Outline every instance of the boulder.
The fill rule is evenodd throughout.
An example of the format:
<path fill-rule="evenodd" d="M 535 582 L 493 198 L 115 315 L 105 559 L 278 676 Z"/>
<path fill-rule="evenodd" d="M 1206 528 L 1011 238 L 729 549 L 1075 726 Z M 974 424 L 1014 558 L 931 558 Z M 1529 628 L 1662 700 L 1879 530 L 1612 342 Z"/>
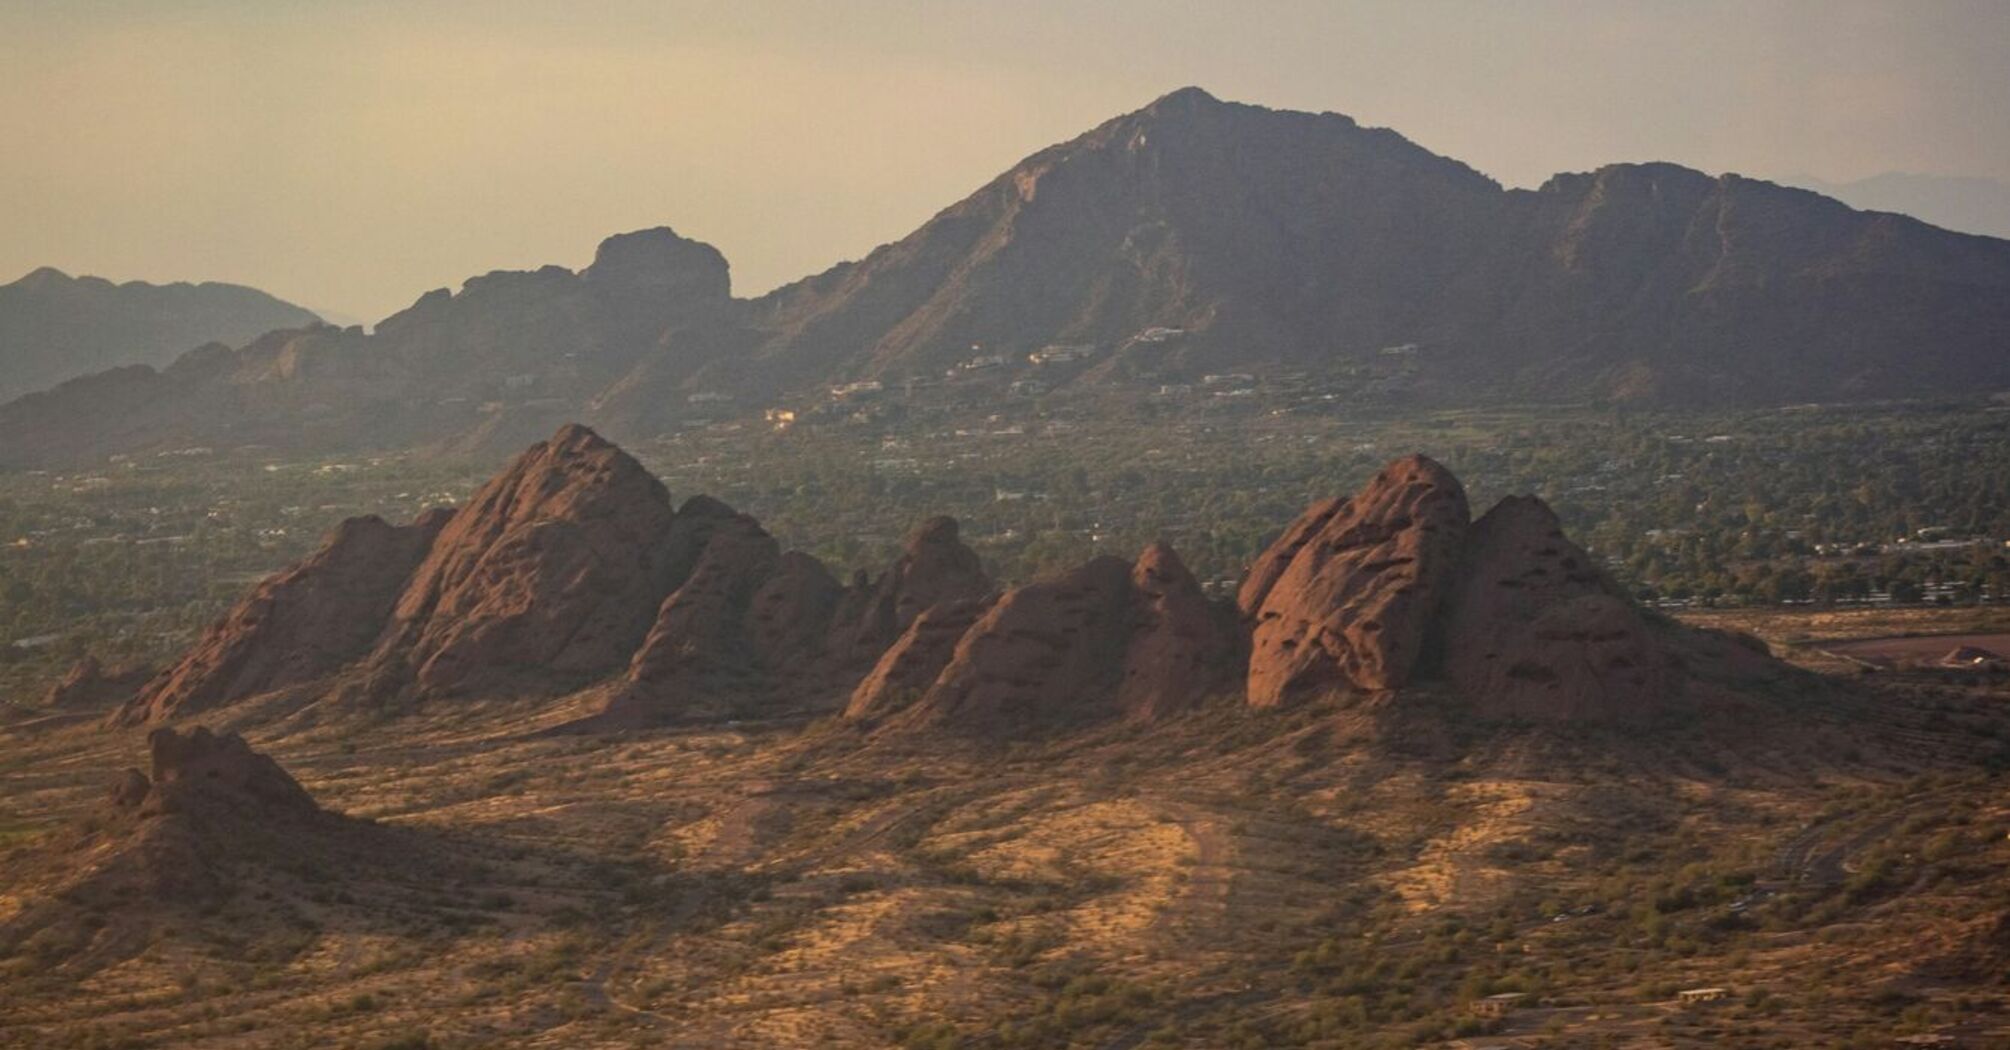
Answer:
<path fill-rule="evenodd" d="M 254 750 L 237 733 L 217 735 L 199 726 L 184 733 L 170 728 L 155 729 L 148 736 L 151 777 L 129 769 L 116 780 L 111 799 L 118 806 L 137 810 L 143 817 L 187 813 L 197 817 L 254 815 L 266 821 L 307 818 L 322 812 L 311 796 L 272 759 Z"/>
<path fill-rule="evenodd" d="M 1430 628 L 1457 571 L 1469 516 L 1464 490 L 1448 470 L 1426 457 L 1415 455 L 1391 462 L 1353 498 L 1316 503 L 1255 561 L 1237 601 L 1251 628 L 1247 699 L 1255 706 L 1274 706 L 1327 689 L 1377 691 L 1401 688 L 1416 670 Z"/>
<path fill-rule="evenodd" d="M 138 667 L 107 671 L 94 656 L 86 656 L 73 666 L 65 676 L 48 690 L 44 697 L 44 707 L 52 709 L 97 709 L 128 702 L 154 673 L 150 668 Z"/>

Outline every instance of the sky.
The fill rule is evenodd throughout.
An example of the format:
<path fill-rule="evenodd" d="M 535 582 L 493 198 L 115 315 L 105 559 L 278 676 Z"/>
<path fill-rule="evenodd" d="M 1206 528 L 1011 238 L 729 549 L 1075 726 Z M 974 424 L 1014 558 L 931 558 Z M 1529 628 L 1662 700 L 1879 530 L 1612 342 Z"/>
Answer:
<path fill-rule="evenodd" d="M 1156 0 L 797 0 L 661 0 L 595 3 L 249 0 L 0 0 L 0 282 L 44 265 L 121 280 L 222 280 L 251 284 L 343 320 L 372 320 L 487 270 L 585 264 L 605 234 L 661 224 L 717 245 L 732 262 L 736 294 L 755 294 L 895 240 L 1028 154 L 1187 84 L 1233 101 L 1352 115 L 1518 186 L 1615 161 L 1670 160 L 1715 172 L 1849 182 L 1892 171 L 2010 181 L 2010 2 L 1934 0 L 1686 0 L 1175 3 Z"/>

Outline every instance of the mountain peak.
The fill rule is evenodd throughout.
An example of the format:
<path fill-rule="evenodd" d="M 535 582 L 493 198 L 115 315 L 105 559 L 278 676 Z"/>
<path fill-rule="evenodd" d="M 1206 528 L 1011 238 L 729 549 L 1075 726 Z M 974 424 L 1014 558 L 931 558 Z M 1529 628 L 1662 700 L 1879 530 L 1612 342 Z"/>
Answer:
<path fill-rule="evenodd" d="M 593 263 L 580 274 L 592 283 L 650 293 L 680 292 L 685 295 L 725 298 L 729 287 L 728 262 L 714 246 L 681 236 L 668 226 L 660 226 L 609 236 L 598 245 Z"/>
<path fill-rule="evenodd" d="M 71 283 L 73 279 L 70 275 L 54 267 L 42 266 L 21 277 L 10 286 L 31 289 L 50 287 Z"/>
<path fill-rule="evenodd" d="M 1146 108 L 1155 112 L 1182 107 L 1190 109 L 1208 106 L 1219 106 L 1225 103 L 1204 89 L 1197 86 L 1188 85 L 1161 96 Z"/>

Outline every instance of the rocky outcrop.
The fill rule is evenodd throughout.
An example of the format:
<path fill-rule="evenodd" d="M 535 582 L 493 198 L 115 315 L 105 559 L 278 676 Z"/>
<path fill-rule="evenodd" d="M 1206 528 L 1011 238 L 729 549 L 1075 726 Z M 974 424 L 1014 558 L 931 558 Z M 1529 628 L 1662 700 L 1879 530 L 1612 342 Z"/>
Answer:
<path fill-rule="evenodd" d="M 86 656 L 72 667 L 66 675 L 48 690 L 44 697 L 43 706 L 50 709 L 97 709 L 128 702 L 155 673 L 144 666 L 107 671 L 96 657 Z"/>
<path fill-rule="evenodd" d="M 1444 468 L 1418 455 L 1392 462 L 1355 497 L 1316 503 L 1252 565 L 1238 601 L 1251 631 L 1247 699 L 1264 707 L 1322 692 L 1387 693 L 1417 679 L 1448 685 L 1466 712 L 1476 719 L 1614 724 L 1746 705 L 1755 687 L 1779 679 L 1784 668 L 1759 645 L 1653 618 L 1633 604 L 1585 551 L 1568 541 L 1552 509 L 1533 496 L 1507 497 L 1470 525 L 1463 490 Z"/>
<path fill-rule="evenodd" d="M 486 688 L 513 688 L 531 680 L 584 680 L 622 667 L 649 630 L 656 608 L 673 582 L 671 498 L 661 483 L 633 458 L 584 427 L 570 424 L 519 457 L 506 471 L 489 482 L 455 515 L 399 597 L 374 659 L 380 664 L 408 668 L 411 680 L 426 693 L 451 694 Z"/>
<path fill-rule="evenodd" d="M 771 573 L 750 598 L 747 611 L 747 641 L 754 663 L 770 671 L 798 681 L 828 664 L 825 646 L 832 617 L 843 595 L 843 588 L 820 560 L 800 551 L 783 552 Z"/>
<path fill-rule="evenodd" d="M 852 693 L 844 712 L 845 718 L 856 720 L 879 718 L 905 707 L 923 694 L 939 678 L 954 656 L 960 639 L 993 603 L 988 599 L 943 602 L 922 612 L 886 651 Z"/>
<path fill-rule="evenodd" d="M 847 716 L 866 719 L 886 713 L 920 690 L 918 699 L 900 721 L 909 726 L 939 726 L 988 736 L 1045 731 L 1117 715 L 1148 721 L 1193 706 L 1223 683 L 1232 670 L 1236 646 L 1232 615 L 1210 604 L 1170 546 L 1155 543 L 1133 564 L 1104 555 L 1064 575 L 1010 590 L 980 614 L 971 604 L 939 606 L 917 620 L 852 697 Z M 946 635 L 968 617 L 970 621 L 943 663 L 941 654 Z"/>
<path fill-rule="evenodd" d="M 1444 467 L 1421 455 L 1389 463 L 1357 496 L 1315 504 L 1255 561 L 1237 601 L 1252 629 L 1247 698 L 1255 706 L 1273 706 L 1326 689 L 1387 690 L 1402 687 L 1417 667 L 1428 632 L 1458 569 L 1469 513 L 1462 486 Z"/>
<path fill-rule="evenodd" d="M 698 699 L 714 700 L 757 689 L 759 668 L 749 625 L 755 597 L 776 573 L 781 557 L 778 543 L 750 517 L 709 500 L 698 508 L 688 505 L 680 514 L 694 535 L 703 533 L 703 545 L 687 577 L 664 599 L 646 635 L 630 661 L 626 677 L 606 708 L 609 716 L 622 720 L 646 720 L 699 711 Z"/>
<path fill-rule="evenodd" d="M 1133 617 L 1115 706 L 1129 717 L 1147 721 L 1192 708 L 1222 686 L 1240 648 L 1230 612 L 1209 601 L 1172 546 L 1160 541 L 1147 548 L 1132 567 Z"/>
<path fill-rule="evenodd" d="M 124 725 L 158 722 L 325 676 L 367 652 L 386 623 L 404 585 L 451 515 L 435 510 L 404 526 L 393 526 L 376 517 L 351 518 L 338 526 L 314 555 L 264 581 L 204 633 L 193 649 L 150 681 L 114 716 Z"/>
<path fill-rule="evenodd" d="M 1034 582 L 1008 591 L 963 634 L 948 664 L 912 710 L 914 724 L 943 726 L 993 737 L 1063 727 L 1108 713 L 1105 706 L 1121 681 L 1131 619 L 1131 567 L 1121 559 L 1103 555 L 1055 579 Z"/>
<path fill-rule="evenodd" d="M 168 728 L 155 729 L 148 736 L 151 775 L 128 769 L 115 780 L 111 795 L 114 804 L 150 817 L 185 813 L 204 819 L 221 815 L 250 816 L 267 822 L 304 819 L 322 812 L 311 796 L 271 758 L 253 750 L 237 733 L 219 735 L 199 726 L 184 733 Z"/>
<path fill-rule="evenodd" d="M 940 516 L 928 519 L 911 531 L 896 562 L 875 581 L 856 580 L 833 620 L 831 647 L 841 657 L 864 664 L 877 659 L 922 612 L 941 603 L 979 599 L 992 593 L 994 587 L 975 552 L 961 542 L 958 523 L 952 517 Z"/>
<path fill-rule="evenodd" d="M 1535 497 L 1507 497 L 1473 525 L 1459 581 L 1447 605 L 1443 626 L 1444 675 L 1481 717 L 1556 720 L 1624 720 L 1658 714 L 1679 682 L 1680 664 L 1659 634 L 1583 551 L 1568 540 L 1551 508 Z"/>

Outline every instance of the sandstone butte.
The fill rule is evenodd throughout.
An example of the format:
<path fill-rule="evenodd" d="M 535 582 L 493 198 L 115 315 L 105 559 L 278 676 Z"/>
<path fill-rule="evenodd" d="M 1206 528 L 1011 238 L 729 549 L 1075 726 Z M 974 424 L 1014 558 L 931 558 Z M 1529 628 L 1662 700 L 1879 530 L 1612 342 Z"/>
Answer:
<path fill-rule="evenodd" d="M 1236 693 L 1257 708 L 1293 704 L 1331 693 L 1389 697 L 1413 682 L 1444 682 L 1479 719 L 1625 722 L 1733 699 L 1751 683 L 1785 672 L 1751 644 L 1665 622 L 1636 608 L 1534 497 L 1508 497 L 1475 522 L 1458 479 L 1423 455 L 1394 460 L 1354 495 L 1314 503 L 1254 560 L 1233 604 L 1208 598 L 1170 546 L 1156 542 L 1130 562 L 1109 555 L 1000 593 L 948 517 L 923 521 L 885 572 L 842 583 L 812 555 L 786 550 L 751 517 L 704 495 L 673 508 L 670 495 L 636 460 L 584 427 L 569 425 L 528 450 L 457 511 L 434 511 L 403 527 L 368 518 L 344 522 L 317 553 L 260 584 L 175 664 L 147 681 L 113 716 L 121 723 L 161 723 L 276 690 L 324 688 L 345 676 L 367 682 L 367 692 L 423 699 L 600 690 L 602 712 L 578 728 L 626 728 L 674 721 L 842 709 L 846 718 L 891 730 L 933 727 L 979 735 L 1016 735 L 1106 718 L 1154 720 Z M 77 689 L 102 687 L 82 668 Z"/>

